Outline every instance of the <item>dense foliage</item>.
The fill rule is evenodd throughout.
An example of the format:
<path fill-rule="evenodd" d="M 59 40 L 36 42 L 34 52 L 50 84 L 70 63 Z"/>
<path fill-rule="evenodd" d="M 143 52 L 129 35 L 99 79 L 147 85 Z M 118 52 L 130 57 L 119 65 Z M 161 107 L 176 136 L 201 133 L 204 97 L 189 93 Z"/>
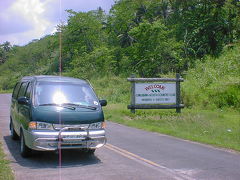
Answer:
<path fill-rule="evenodd" d="M 238 43 L 235 48 L 226 46 L 222 54 L 219 58 L 213 58 L 209 56 L 206 57 L 204 62 L 198 62 L 195 68 L 188 71 L 187 78 L 183 85 L 183 95 L 184 103 L 188 106 L 200 106 L 204 108 L 222 108 L 227 107 L 236 108 L 240 110 L 240 53 L 240 44 Z"/>
<path fill-rule="evenodd" d="M 167 73 L 176 72 L 182 73 L 196 66 L 198 70 L 201 63 L 204 68 L 205 55 L 209 57 L 209 63 L 215 63 L 214 59 L 220 56 L 225 46 L 232 47 L 236 45 L 240 38 L 240 4 L 239 0 L 117 0 L 107 15 L 101 8 L 96 10 L 87 12 L 75 12 L 68 9 L 69 17 L 67 23 L 58 25 L 58 31 L 53 35 L 49 35 L 39 40 L 34 40 L 25 46 L 12 46 L 7 42 L 0 46 L 0 89 L 4 90 L 11 89 L 14 85 L 17 79 L 23 76 L 35 74 L 59 74 L 60 69 L 66 75 L 77 77 L 92 79 L 95 77 L 104 77 L 111 75 L 126 77 L 133 73 L 143 77 L 157 77 Z M 194 74 L 195 70 L 191 70 L 189 74 Z M 229 104 L 235 106 L 234 102 Z M 193 104 L 190 100 L 188 104 Z"/>

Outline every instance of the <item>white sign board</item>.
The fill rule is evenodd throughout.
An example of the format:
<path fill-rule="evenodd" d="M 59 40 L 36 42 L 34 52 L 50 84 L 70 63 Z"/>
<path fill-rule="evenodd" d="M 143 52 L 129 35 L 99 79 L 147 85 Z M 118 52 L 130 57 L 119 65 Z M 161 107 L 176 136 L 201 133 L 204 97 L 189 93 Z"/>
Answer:
<path fill-rule="evenodd" d="M 176 83 L 136 83 L 135 86 L 135 104 L 176 104 Z"/>

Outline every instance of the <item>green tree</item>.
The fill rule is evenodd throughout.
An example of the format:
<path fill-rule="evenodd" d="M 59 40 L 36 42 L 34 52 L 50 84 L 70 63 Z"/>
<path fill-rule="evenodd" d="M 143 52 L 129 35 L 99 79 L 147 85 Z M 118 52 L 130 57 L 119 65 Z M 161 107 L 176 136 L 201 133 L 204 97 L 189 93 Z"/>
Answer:
<path fill-rule="evenodd" d="M 63 39 L 64 51 L 70 53 L 72 58 L 73 54 L 74 55 L 78 56 L 85 52 L 90 52 L 94 50 L 94 47 L 99 46 L 103 37 L 101 33 L 102 27 L 102 23 L 99 19 L 97 14 L 96 13 L 92 11 L 85 13 L 83 12 L 77 13 L 71 10 L 67 10 L 70 14 L 68 21 L 68 25 L 63 28 Z"/>
<path fill-rule="evenodd" d="M 71 63 L 72 67 L 72 69 L 69 73 L 75 77 L 84 78 L 91 78 L 94 76 L 98 76 L 96 77 L 103 76 L 104 76 L 112 72 L 113 70 L 113 66 L 114 62 L 112 54 L 110 49 L 106 47 L 98 47 L 100 48 L 96 48 L 90 53 L 83 53 L 82 56 L 75 57 Z"/>
<path fill-rule="evenodd" d="M 179 66 L 181 62 L 181 58 L 182 48 L 181 43 L 178 43 L 171 35 L 171 33 L 167 27 L 159 20 L 152 23 L 146 22 L 140 23 L 138 27 L 133 28 L 130 32 L 131 36 L 134 38 L 134 42 L 133 46 L 128 48 L 129 52 L 129 57 L 131 61 L 129 65 L 134 71 L 138 72 L 141 76 L 145 77 L 150 76 L 156 76 L 161 73 L 166 73 L 170 71 L 179 71 Z"/>
<path fill-rule="evenodd" d="M 9 57 L 10 51 L 12 50 L 12 46 L 11 46 L 10 42 L 7 41 L 2 44 L 0 44 L 0 64 L 2 64 L 6 62 Z"/>
<path fill-rule="evenodd" d="M 183 40 L 185 44 L 185 51 L 187 56 L 190 56 L 200 58 L 207 54 L 210 54 L 216 56 L 221 52 L 224 45 L 229 42 L 229 34 L 232 30 L 229 25 L 233 21 L 228 17 L 228 13 L 225 7 L 226 3 L 226 0 L 191 0 L 187 1 L 171 0 L 170 3 L 172 12 L 169 19 L 169 23 L 171 27 L 175 29 L 176 36 L 178 40 Z"/>

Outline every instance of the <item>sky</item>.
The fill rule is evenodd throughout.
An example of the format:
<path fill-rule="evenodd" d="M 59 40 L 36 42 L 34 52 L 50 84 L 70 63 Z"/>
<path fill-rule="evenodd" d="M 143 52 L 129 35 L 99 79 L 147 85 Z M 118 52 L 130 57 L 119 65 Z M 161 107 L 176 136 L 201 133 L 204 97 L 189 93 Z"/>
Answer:
<path fill-rule="evenodd" d="M 67 9 L 71 9 L 77 12 L 82 11 L 86 12 L 87 11 L 96 9 L 101 6 L 107 13 L 116 0 L 0 0 L 0 45 L 4 42 L 9 41 L 13 45 L 24 45 L 30 42 L 34 39 L 38 39 L 46 35 L 51 34 L 56 31 L 56 25 L 62 21 L 67 22 L 68 15 L 65 10 Z"/>

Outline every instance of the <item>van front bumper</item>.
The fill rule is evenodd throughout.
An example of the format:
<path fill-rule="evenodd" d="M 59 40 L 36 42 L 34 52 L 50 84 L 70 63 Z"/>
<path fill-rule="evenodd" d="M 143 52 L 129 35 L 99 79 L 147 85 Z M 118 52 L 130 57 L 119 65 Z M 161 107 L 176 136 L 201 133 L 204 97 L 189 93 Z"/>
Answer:
<path fill-rule="evenodd" d="M 34 150 L 43 151 L 54 151 L 58 149 L 96 149 L 101 147 L 105 145 L 106 143 L 105 131 L 104 129 L 100 129 L 98 130 L 80 131 L 64 131 L 60 133 L 59 131 L 41 131 L 39 130 L 25 131 L 24 135 L 25 137 L 25 142 L 28 147 Z"/>

